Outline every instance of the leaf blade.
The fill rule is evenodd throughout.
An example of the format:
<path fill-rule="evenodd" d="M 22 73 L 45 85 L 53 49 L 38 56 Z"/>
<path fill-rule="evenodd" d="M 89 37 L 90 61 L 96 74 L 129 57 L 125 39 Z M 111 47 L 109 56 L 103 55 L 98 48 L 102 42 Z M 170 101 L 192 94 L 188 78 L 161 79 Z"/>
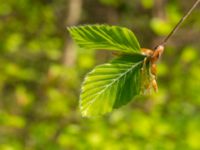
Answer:
<path fill-rule="evenodd" d="M 143 60 L 137 61 L 138 62 L 133 61 L 129 61 L 125 56 L 120 57 L 122 58 L 116 59 L 114 60 L 109 63 L 98 66 L 92 71 L 86 77 L 82 87 L 82 90 L 80 98 L 80 107 L 82 115 L 87 117 L 96 116 L 102 115 L 109 112 L 114 108 L 118 108 L 125 104 L 127 104 L 132 98 L 140 93 L 141 82 L 140 75 Z M 104 73 L 102 70 L 106 68 L 107 69 Z M 97 81 L 95 77 L 99 77 Z M 101 72 L 98 71 L 101 70 Z"/>
<path fill-rule="evenodd" d="M 119 51 L 119 52 L 135 54 L 136 53 L 140 54 L 140 46 L 138 41 L 133 32 L 126 28 L 122 27 L 115 26 L 101 25 L 84 25 L 86 26 L 73 27 L 69 27 L 68 29 L 73 38 L 78 45 L 83 48 L 90 49 L 101 49 Z"/>

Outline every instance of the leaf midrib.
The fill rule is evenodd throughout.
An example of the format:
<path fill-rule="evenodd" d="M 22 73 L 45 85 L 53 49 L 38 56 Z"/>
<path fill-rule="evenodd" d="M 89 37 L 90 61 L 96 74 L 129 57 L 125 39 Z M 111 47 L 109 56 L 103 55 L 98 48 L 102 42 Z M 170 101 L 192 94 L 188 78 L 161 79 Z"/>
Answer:
<path fill-rule="evenodd" d="M 120 44 L 112 43 L 114 42 L 109 42 L 109 44 L 118 49 L 115 50 L 119 50 L 123 49 L 129 51 L 127 52 L 137 53 L 138 52 L 137 49 L 135 49 L 132 47 Z M 106 49 L 114 49 L 112 47 L 110 48 L 106 46 L 101 46 L 103 44 L 107 44 L 107 42 L 97 42 L 99 43 L 95 45 L 100 45 L 103 49 L 104 48 L 106 47 Z M 92 42 L 88 42 L 87 44 L 90 45 L 92 44 L 89 44 L 94 42 Z M 85 41 L 84 44 L 85 46 L 86 44 L 86 43 Z M 94 47 L 92 46 L 87 46 L 90 47 Z"/>
<path fill-rule="evenodd" d="M 144 61 L 141 61 L 135 64 L 125 72 L 116 79 L 114 79 L 111 83 L 107 85 L 105 89 L 102 90 L 102 91 L 95 94 L 96 95 L 97 95 L 93 100 L 88 102 L 88 103 L 85 104 L 85 108 L 88 104 L 89 105 L 95 102 L 96 99 L 104 92 L 106 91 L 104 90 L 106 90 L 121 78 L 126 74 L 128 73 L 134 68 L 138 65 Z M 89 107 L 85 110 L 87 111 L 87 110 Z"/>
<path fill-rule="evenodd" d="M 131 45 L 130 47 L 126 45 L 121 44 L 117 44 L 119 43 L 114 39 L 109 36 L 107 36 L 109 35 L 102 30 L 98 30 L 100 31 L 98 32 L 95 30 L 92 31 L 94 32 L 104 39 L 105 41 L 106 39 L 109 43 L 110 44 L 113 46 L 117 45 L 116 46 L 121 50 L 122 46 L 124 48 L 126 48 L 126 50 L 130 50 L 128 49 L 133 50 L 135 51 L 135 50 Z M 124 32 L 124 35 L 128 38 L 131 38 L 129 36 L 127 37 L 127 34 L 125 34 L 127 32 Z M 106 42 L 105 44 L 107 44 Z M 103 34 L 100 34 L 101 33 Z"/>

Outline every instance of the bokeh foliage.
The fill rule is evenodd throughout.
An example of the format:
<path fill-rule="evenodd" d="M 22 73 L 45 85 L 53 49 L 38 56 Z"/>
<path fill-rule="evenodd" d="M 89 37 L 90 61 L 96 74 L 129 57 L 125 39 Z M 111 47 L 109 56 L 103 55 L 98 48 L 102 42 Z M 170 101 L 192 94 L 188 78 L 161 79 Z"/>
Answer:
<path fill-rule="evenodd" d="M 84 76 L 89 70 L 97 64 L 106 62 L 112 55 L 108 52 L 97 52 L 86 50 L 78 49 L 75 54 L 75 62 L 69 66 L 63 63 L 65 47 L 69 41 L 65 21 L 67 17 L 66 12 L 69 8 L 70 4 L 70 0 L 0 0 L 0 117 L 0 150 L 63 150 L 68 149 L 73 150 L 92 149 L 147 150 L 151 149 L 156 150 L 199 150 L 200 148 L 200 70 L 199 49 L 200 29 L 199 6 L 194 12 L 178 32 L 170 41 L 167 46 L 162 59 L 158 66 L 158 71 L 159 92 L 151 95 L 138 97 L 134 102 L 104 117 L 88 119 L 82 118 L 78 109 L 79 90 Z M 189 7 L 193 4 L 194 0 L 190 1 L 184 0 L 172 0 L 168 1 L 156 0 L 83 0 L 82 13 L 78 24 L 101 23 L 114 24 L 124 26 L 132 29 L 139 39 L 142 46 L 152 48 L 165 36 Z"/>

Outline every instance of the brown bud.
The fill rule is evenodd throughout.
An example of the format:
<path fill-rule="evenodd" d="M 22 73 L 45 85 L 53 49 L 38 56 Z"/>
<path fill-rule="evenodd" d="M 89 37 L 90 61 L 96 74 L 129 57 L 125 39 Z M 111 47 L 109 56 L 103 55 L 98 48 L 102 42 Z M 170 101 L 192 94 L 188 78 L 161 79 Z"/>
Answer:
<path fill-rule="evenodd" d="M 157 83 L 155 79 L 152 80 L 152 85 L 155 92 L 158 92 L 158 88 Z"/>
<path fill-rule="evenodd" d="M 164 46 L 160 45 L 155 49 L 155 50 L 152 56 L 151 61 L 152 63 L 156 63 L 161 56 L 164 50 Z"/>
<path fill-rule="evenodd" d="M 154 62 L 152 65 L 151 63 L 151 73 L 156 76 L 157 72 L 157 66 Z"/>
<path fill-rule="evenodd" d="M 149 56 L 153 55 L 153 50 L 144 48 L 141 48 L 142 53 L 147 56 Z"/>

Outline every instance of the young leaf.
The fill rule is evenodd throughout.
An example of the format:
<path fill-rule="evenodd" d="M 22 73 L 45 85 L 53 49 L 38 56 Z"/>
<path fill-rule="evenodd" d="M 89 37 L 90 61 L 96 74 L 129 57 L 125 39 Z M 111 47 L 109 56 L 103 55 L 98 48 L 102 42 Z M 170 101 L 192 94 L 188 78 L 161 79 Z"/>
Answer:
<path fill-rule="evenodd" d="M 80 107 L 82 115 L 87 117 L 94 116 L 98 116 L 110 112 L 113 108 L 117 108 L 129 102 L 132 98 L 140 93 L 141 87 L 141 70 L 143 62 L 144 57 L 137 57 L 141 59 L 136 59 L 138 60 L 131 59 L 131 55 L 126 56 L 122 56 L 119 58 L 114 60 L 109 63 L 98 66 L 86 76 L 85 80 L 83 84 L 80 99 Z"/>
<path fill-rule="evenodd" d="M 87 26 L 72 27 L 68 28 L 69 31 L 73 38 L 80 47 L 87 49 L 101 49 L 119 51 L 119 52 L 135 54 L 136 53 L 140 53 L 140 45 L 133 32 L 126 28 L 122 27 L 115 26 L 101 25 L 85 25 Z"/>

